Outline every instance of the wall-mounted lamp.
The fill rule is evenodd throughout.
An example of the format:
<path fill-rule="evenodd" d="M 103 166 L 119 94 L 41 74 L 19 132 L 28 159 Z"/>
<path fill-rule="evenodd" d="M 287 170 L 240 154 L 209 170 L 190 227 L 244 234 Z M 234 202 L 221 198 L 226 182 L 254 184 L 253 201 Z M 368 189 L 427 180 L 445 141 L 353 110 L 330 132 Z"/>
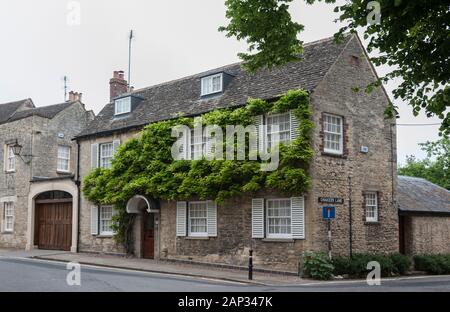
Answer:
<path fill-rule="evenodd" d="M 23 146 L 19 144 L 17 140 L 16 141 L 12 146 L 13 152 L 13 153 L 16 157 L 17 156 L 22 159 L 23 162 L 24 160 L 24 163 L 29 164 L 31 161 L 33 156 L 31 155 L 21 155 L 21 153 Z M 30 159 L 26 160 L 22 157 L 30 157 L 28 158 Z"/>

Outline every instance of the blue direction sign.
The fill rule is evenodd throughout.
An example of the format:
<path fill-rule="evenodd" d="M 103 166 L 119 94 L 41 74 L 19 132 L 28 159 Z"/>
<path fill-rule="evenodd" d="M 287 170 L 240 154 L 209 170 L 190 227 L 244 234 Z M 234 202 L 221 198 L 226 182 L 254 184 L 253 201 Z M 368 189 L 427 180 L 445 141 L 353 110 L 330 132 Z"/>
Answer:
<path fill-rule="evenodd" d="M 323 206 L 323 218 L 326 219 L 334 219 L 335 217 L 335 207 L 333 206 Z"/>

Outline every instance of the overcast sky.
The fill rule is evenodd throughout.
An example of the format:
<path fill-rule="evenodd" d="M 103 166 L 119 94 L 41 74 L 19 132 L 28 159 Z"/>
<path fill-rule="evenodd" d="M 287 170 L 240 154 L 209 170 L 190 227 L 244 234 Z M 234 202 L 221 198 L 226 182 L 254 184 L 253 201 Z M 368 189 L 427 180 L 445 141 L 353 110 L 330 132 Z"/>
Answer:
<path fill-rule="evenodd" d="M 127 37 L 130 29 L 134 29 L 136 37 L 133 43 L 132 72 L 132 85 L 139 88 L 174 79 L 238 61 L 236 54 L 245 50 L 246 45 L 217 31 L 218 27 L 226 24 L 224 0 L 166 0 L 162 1 L 134 0 L 80 0 L 81 16 L 80 25 L 69 25 L 67 19 L 72 10 L 68 10 L 68 4 L 73 1 L 59 0 L 0 0 L 0 103 L 31 97 L 37 107 L 64 102 L 63 76 L 67 75 L 69 79 L 69 89 L 83 93 L 83 102 L 97 114 L 109 99 L 109 83 L 113 70 L 128 70 L 128 44 Z M 305 25 L 305 30 L 300 36 L 301 40 L 308 42 L 331 36 L 339 27 L 334 21 L 333 6 L 325 4 L 305 5 L 303 0 L 295 0 L 291 8 L 294 19 Z M 438 126 L 414 127 L 398 126 L 398 161 L 403 164 L 407 155 L 425 156 L 416 143 L 437 139 Z M 411 110 L 405 103 L 395 102 L 400 108 L 399 124 L 436 123 L 438 119 L 417 118 L 412 116 Z"/>

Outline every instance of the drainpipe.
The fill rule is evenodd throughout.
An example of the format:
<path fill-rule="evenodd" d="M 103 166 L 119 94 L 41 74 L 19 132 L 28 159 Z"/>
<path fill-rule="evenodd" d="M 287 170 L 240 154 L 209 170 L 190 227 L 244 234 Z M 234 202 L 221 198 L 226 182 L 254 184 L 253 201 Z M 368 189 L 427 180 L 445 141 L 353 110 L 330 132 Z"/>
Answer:
<path fill-rule="evenodd" d="M 80 224 L 81 204 L 81 192 L 80 185 L 81 187 L 80 174 L 80 144 L 78 140 L 76 140 L 77 146 L 77 166 L 76 181 L 75 181 L 77 188 L 78 203 L 77 207 L 78 211 L 77 218 L 77 243 L 76 250 L 77 254 L 79 252 L 80 236 Z"/>
<path fill-rule="evenodd" d="M 352 222 L 352 192 L 351 177 L 349 174 L 348 178 L 349 196 L 348 202 L 349 201 L 348 205 L 349 209 L 349 255 L 351 259 L 353 255 L 353 240 L 352 235 L 353 237 Z"/>

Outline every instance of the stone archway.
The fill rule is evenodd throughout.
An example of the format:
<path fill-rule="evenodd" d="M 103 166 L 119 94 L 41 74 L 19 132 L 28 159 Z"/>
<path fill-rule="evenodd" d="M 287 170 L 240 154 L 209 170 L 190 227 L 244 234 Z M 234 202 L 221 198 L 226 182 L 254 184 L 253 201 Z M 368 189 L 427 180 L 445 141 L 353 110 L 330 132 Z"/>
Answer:
<path fill-rule="evenodd" d="M 36 248 L 35 242 L 36 224 L 36 198 L 41 194 L 48 192 L 60 191 L 69 194 L 72 198 L 71 220 L 72 224 L 71 226 L 70 251 L 73 252 L 77 252 L 78 236 L 78 204 L 79 200 L 78 195 L 78 189 L 72 179 L 59 179 L 57 180 L 51 180 L 33 181 L 30 187 L 28 198 L 28 208 L 27 231 L 27 240 L 26 249 L 29 250 Z"/>
<path fill-rule="evenodd" d="M 141 195 L 136 195 L 129 200 L 126 207 L 127 213 L 137 214 L 136 215 L 133 225 L 134 254 L 140 258 L 159 259 L 159 208 L 157 202 Z"/>

